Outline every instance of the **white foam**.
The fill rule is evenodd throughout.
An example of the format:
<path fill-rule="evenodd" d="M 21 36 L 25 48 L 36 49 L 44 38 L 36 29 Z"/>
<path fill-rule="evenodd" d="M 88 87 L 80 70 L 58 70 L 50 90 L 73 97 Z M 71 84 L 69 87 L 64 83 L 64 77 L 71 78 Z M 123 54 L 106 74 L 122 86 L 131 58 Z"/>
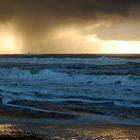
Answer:
<path fill-rule="evenodd" d="M 98 85 L 107 84 L 118 84 L 132 86 L 139 86 L 140 80 L 139 76 L 127 75 L 122 76 L 116 75 L 92 75 L 76 74 L 72 76 L 71 76 L 66 73 L 57 72 L 47 69 L 42 70 L 39 72 L 35 74 L 33 74 L 28 70 L 21 70 L 17 68 L 12 68 L 14 69 L 0 69 L 0 75 L 1 79 L 13 79 L 13 82 L 14 80 L 16 84 L 16 80 L 23 80 L 28 83 L 29 81 L 33 83 L 36 81 L 42 82 L 46 82 L 53 81 L 51 82 L 65 83 L 63 84 L 70 83 L 77 83 L 84 82 L 85 84 L 88 82 L 90 82 L 92 84 L 100 84 Z"/>
<path fill-rule="evenodd" d="M 114 104 L 118 106 L 126 107 L 139 108 L 140 108 L 140 104 L 136 104 L 126 101 L 128 102 L 124 101 L 120 102 L 121 101 L 115 101 Z"/>

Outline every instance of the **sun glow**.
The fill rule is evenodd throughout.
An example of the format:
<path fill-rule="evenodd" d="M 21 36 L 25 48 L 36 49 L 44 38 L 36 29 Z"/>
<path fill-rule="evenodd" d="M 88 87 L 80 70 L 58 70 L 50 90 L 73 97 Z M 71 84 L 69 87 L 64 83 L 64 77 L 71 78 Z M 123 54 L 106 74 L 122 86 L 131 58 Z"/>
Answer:
<path fill-rule="evenodd" d="M 104 54 L 140 54 L 140 41 L 129 41 L 111 40 L 102 40 L 99 38 L 98 38 L 96 34 L 84 34 L 80 32 L 82 31 L 72 27 L 70 27 L 68 28 L 62 29 L 55 31 L 56 32 L 52 35 L 54 40 L 56 40 L 52 42 L 59 42 L 56 46 L 61 43 L 61 47 L 63 46 L 64 50 L 60 50 L 60 51 L 67 52 L 69 53 L 69 48 L 71 48 L 70 53 L 81 53 Z"/>
<path fill-rule="evenodd" d="M 104 41 L 104 46 L 105 46 L 103 50 L 104 51 L 107 53 L 111 53 L 122 54 L 136 54 L 140 53 L 140 42 L 138 41 Z"/>
<path fill-rule="evenodd" d="M 97 53 L 105 53 L 110 54 L 108 53 L 115 54 L 140 54 L 140 41 L 119 41 L 115 40 L 117 41 L 113 40 L 100 40 L 100 39 L 95 36 L 97 35 L 92 35 L 88 37 L 87 40 L 90 44 L 92 44 L 97 45 L 97 46 L 99 49 Z"/>
<path fill-rule="evenodd" d="M 22 46 L 23 44 L 21 39 L 19 35 L 18 35 L 13 27 L 14 26 L 12 26 L 9 24 L 5 25 L 0 25 L 0 54 L 9 54 L 22 53 Z"/>
<path fill-rule="evenodd" d="M 3 48 L 3 50 L 6 50 L 12 52 L 10 51 L 15 51 L 16 47 L 15 49 L 15 39 L 14 38 L 7 35 L 3 37 L 2 37 L 1 41 L 1 45 Z"/>

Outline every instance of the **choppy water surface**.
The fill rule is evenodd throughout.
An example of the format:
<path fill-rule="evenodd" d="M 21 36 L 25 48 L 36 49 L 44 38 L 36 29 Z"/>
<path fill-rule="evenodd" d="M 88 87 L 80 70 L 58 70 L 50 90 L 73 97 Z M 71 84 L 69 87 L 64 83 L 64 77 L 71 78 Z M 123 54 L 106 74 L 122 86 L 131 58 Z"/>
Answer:
<path fill-rule="evenodd" d="M 62 114 L 68 116 L 83 114 L 102 115 L 112 116 L 126 118 L 140 119 L 140 58 L 131 59 L 119 58 L 97 57 L 99 58 L 17 58 L 0 58 L 0 96 L 2 104 L 9 106 L 12 106 L 22 108 L 29 110 L 51 113 Z"/>

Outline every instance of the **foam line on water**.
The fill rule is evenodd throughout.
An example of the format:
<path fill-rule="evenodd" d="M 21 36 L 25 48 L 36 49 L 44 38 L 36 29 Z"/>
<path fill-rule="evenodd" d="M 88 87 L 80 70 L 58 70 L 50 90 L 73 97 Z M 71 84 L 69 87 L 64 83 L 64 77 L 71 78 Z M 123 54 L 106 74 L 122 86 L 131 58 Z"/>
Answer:
<path fill-rule="evenodd" d="M 68 112 L 64 112 L 52 111 L 44 109 L 37 108 L 28 106 L 25 106 L 12 104 L 9 102 L 13 102 L 12 101 L 11 99 L 3 99 L 2 102 L 4 105 L 12 107 L 21 108 L 31 110 L 37 112 L 50 113 L 51 114 L 52 113 L 62 115 L 75 115 L 73 114 Z"/>
<path fill-rule="evenodd" d="M 124 102 L 116 101 L 114 101 L 114 104 L 117 106 L 125 107 L 138 108 L 139 109 L 140 108 L 140 104 L 136 104 L 129 102 L 122 101 Z"/>

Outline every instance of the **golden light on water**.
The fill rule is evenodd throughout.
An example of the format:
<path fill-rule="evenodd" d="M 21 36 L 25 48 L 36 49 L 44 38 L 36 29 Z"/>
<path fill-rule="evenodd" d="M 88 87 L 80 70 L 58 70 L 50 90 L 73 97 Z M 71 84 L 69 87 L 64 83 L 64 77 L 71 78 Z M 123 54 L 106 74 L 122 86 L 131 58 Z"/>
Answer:
<path fill-rule="evenodd" d="M 20 38 L 19 34 L 17 34 L 14 28 L 9 24 L 5 25 L 0 25 L 0 53 L 3 54 L 9 54 L 22 53 L 23 42 L 22 41 L 21 36 Z"/>
<path fill-rule="evenodd" d="M 1 135 L 10 135 L 8 134 L 12 135 L 12 133 L 10 133 L 14 130 L 12 128 L 17 125 L 11 124 L 0 124 L 0 131 Z"/>

